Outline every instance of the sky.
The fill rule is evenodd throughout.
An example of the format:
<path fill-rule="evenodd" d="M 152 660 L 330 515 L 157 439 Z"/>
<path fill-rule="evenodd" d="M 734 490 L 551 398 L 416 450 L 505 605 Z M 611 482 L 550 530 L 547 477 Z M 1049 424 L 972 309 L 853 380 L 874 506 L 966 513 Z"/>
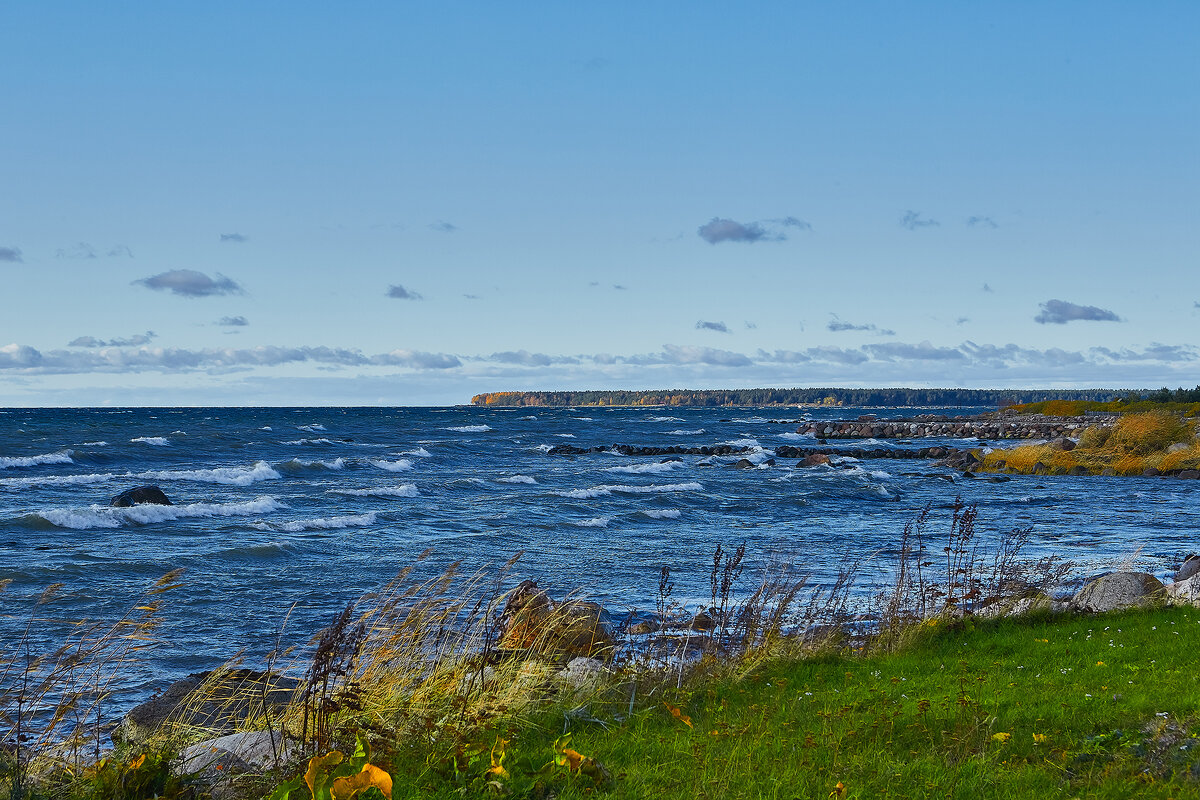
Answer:
<path fill-rule="evenodd" d="M 1200 385 L 1200 224 L 1200 4 L 1193 2 L 725 2 L 597 3 L 371 2 L 107 3 L 17 0 L 0 6 L 0 271 L 0 406 L 250 405 L 448 405 L 485 391 L 833 386 L 1155 388 Z"/>

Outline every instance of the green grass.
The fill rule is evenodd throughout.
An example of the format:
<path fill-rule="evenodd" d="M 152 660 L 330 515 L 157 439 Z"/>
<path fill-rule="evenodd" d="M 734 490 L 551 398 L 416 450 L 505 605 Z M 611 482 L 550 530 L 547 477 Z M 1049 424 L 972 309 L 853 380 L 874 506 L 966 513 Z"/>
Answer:
<path fill-rule="evenodd" d="M 426 755 L 420 764 L 394 753 L 395 797 L 488 796 L 481 775 L 494 761 L 495 735 L 510 739 L 504 763 L 509 777 L 496 782 L 514 797 L 713 798 L 826 798 L 839 796 L 865 798 L 1200 797 L 1200 649 L 1200 610 L 1176 608 L 1098 616 L 976 622 L 954 627 L 926 626 L 904 651 L 884 656 L 852 654 L 768 661 L 738 677 L 735 666 L 708 663 L 677 691 L 672 685 L 647 697 L 643 686 L 633 713 L 627 716 L 628 689 L 573 715 L 556 712 L 485 736 L 461 753 L 458 773 Z M 614 778 L 607 788 L 554 763 L 554 744 L 566 727 L 572 734 L 570 748 L 603 764 Z"/>

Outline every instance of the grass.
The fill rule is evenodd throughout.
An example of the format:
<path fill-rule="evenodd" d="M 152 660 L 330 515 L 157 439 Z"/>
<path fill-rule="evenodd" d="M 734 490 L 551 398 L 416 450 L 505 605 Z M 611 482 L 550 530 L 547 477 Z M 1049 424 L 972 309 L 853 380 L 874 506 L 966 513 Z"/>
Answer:
<path fill-rule="evenodd" d="M 1081 473 L 1085 474 L 1142 475 L 1150 468 L 1168 474 L 1190 469 L 1200 469 L 1200 447 L 1195 424 L 1172 412 L 1159 410 L 1125 415 L 1114 426 L 1088 428 L 1081 434 L 1078 446 L 1069 451 L 1047 444 L 995 450 L 982 456 L 984 470 L 1032 474 L 1036 473 L 1057 474 Z"/>
<path fill-rule="evenodd" d="M 590 778 L 539 775 L 566 723 L 576 751 L 599 760 L 613 776 L 612 798 L 711 797 L 715 798 L 942 797 L 1197 797 L 1200 793 L 1195 774 L 1200 767 L 1200 684 L 1194 645 L 1200 634 L 1200 614 L 1194 609 L 1162 609 L 1089 618 L 1064 617 L 926 626 L 923 636 L 898 653 L 873 655 L 839 654 L 770 660 L 744 674 L 714 661 L 703 664 L 681 691 L 668 687 L 626 715 L 622 695 L 590 705 L 588 718 L 544 715 L 535 723 L 508 732 L 509 790 L 518 797 L 553 791 L 559 798 L 593 796 L 600 790 Z M 398 783 L 394 797 L 453 796 L 457 786 L 430 776 Z"/>

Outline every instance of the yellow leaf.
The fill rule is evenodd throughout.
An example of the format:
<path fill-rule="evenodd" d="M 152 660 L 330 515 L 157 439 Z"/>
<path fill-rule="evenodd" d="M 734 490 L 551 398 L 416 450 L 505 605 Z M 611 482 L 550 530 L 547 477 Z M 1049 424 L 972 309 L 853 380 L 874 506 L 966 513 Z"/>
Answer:
<path fill-rule="evenodd" d="M 676 707 L 663 700 L 663 704 L 673 716 L 675 718 L 686 724 L 689 728 L 693 728 L 693 725 L 688 715 L 683 714 L 680 708 Z"/>
<path fill-rule="evenodd" d="M 1006 732 L 999 732 L 992 735 L 992 739 L 1001 743 L 1006 742 L 1011 738 L 1011 734 Z"/>
<path fill-rule="evenodd" d="M 305 782 L 314 798 L 317 796 L 317 783 L 323 785 L 328 770 L 343 762 L 344 756 L 340 751 L 334 750 L 324 756 L 314 756 L 310 759 L 308 768 L 305 775 Z"/>
<path fill-rule="evenodd" d="M 843 782 L 839 781 L 829 795 L 831 798 L 836 797 L 841 797 L 845 795 L 845 786 Z"/>
<path fill-rule="evenodd" d="M 571 734 L 566 734 L 557 739 L 554 746 L 556 754 L 555 762 L 560 766 L 567 766 L 569 771 L 576 772 L 586 757 L 574 750 L 569 748 Z"/>
<path fill-rule="evenodd" d="M 508 778 L 509 774 L 503 766 L 503 762 L 506 754 L 506 746 L 511 740 L 498 737 L 491 751 L 491 766 L 486 774 L 493 774 L 503 778 Z"/>
<path fill-rule="evenodd" d="M 1034 733 L 1033 732 L 1032 737 L 1035 745 L 1045 743 L 1047 740 L 1046 734 Z"/>
<path fill-rule="evenodd" d="M 353 776 L 336 778 L 331 785 L 331 793 L 334 800 L 349 800 L 370 787 L 375 787 L 379 789 L 385 798 L 390 798 L 392 793 L 392 778 L 386 771 L 368 763 L 363 766 L 361 771 Z"/>
<path fill-rule="evenodd" d="M 138 758 L 131 762 L 128 766 L 128 771 L 133 771 L 139 769 L 145 762 L 146 758 L 146 754 L 142 753 Z"/>

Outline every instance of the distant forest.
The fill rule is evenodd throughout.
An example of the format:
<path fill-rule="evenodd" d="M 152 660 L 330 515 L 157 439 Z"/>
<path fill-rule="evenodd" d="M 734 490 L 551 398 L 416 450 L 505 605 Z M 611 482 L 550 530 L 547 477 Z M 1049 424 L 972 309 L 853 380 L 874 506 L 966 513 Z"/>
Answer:
<path fill-rule="evenodd" d="M 695 406 L 704 407 L 737 406 L 837 405 L 879 407 L 918 406 L 989 406 L 998 408 L 1012 405 L 1053 400 L 1084 400 L 1105 402 L 1133 397 L 1147 397 L 1171 391 L 1166 389 L 1153 392 L 1107 389 L 1055 390 L 878 388 L 872 389 L 819 388 L 776 389 L 611 391 L 505 392 L 479 394 L 472 398 L 472 405 L 510 407 L 538 406 L 547 407 L 610 406 Z"/>

